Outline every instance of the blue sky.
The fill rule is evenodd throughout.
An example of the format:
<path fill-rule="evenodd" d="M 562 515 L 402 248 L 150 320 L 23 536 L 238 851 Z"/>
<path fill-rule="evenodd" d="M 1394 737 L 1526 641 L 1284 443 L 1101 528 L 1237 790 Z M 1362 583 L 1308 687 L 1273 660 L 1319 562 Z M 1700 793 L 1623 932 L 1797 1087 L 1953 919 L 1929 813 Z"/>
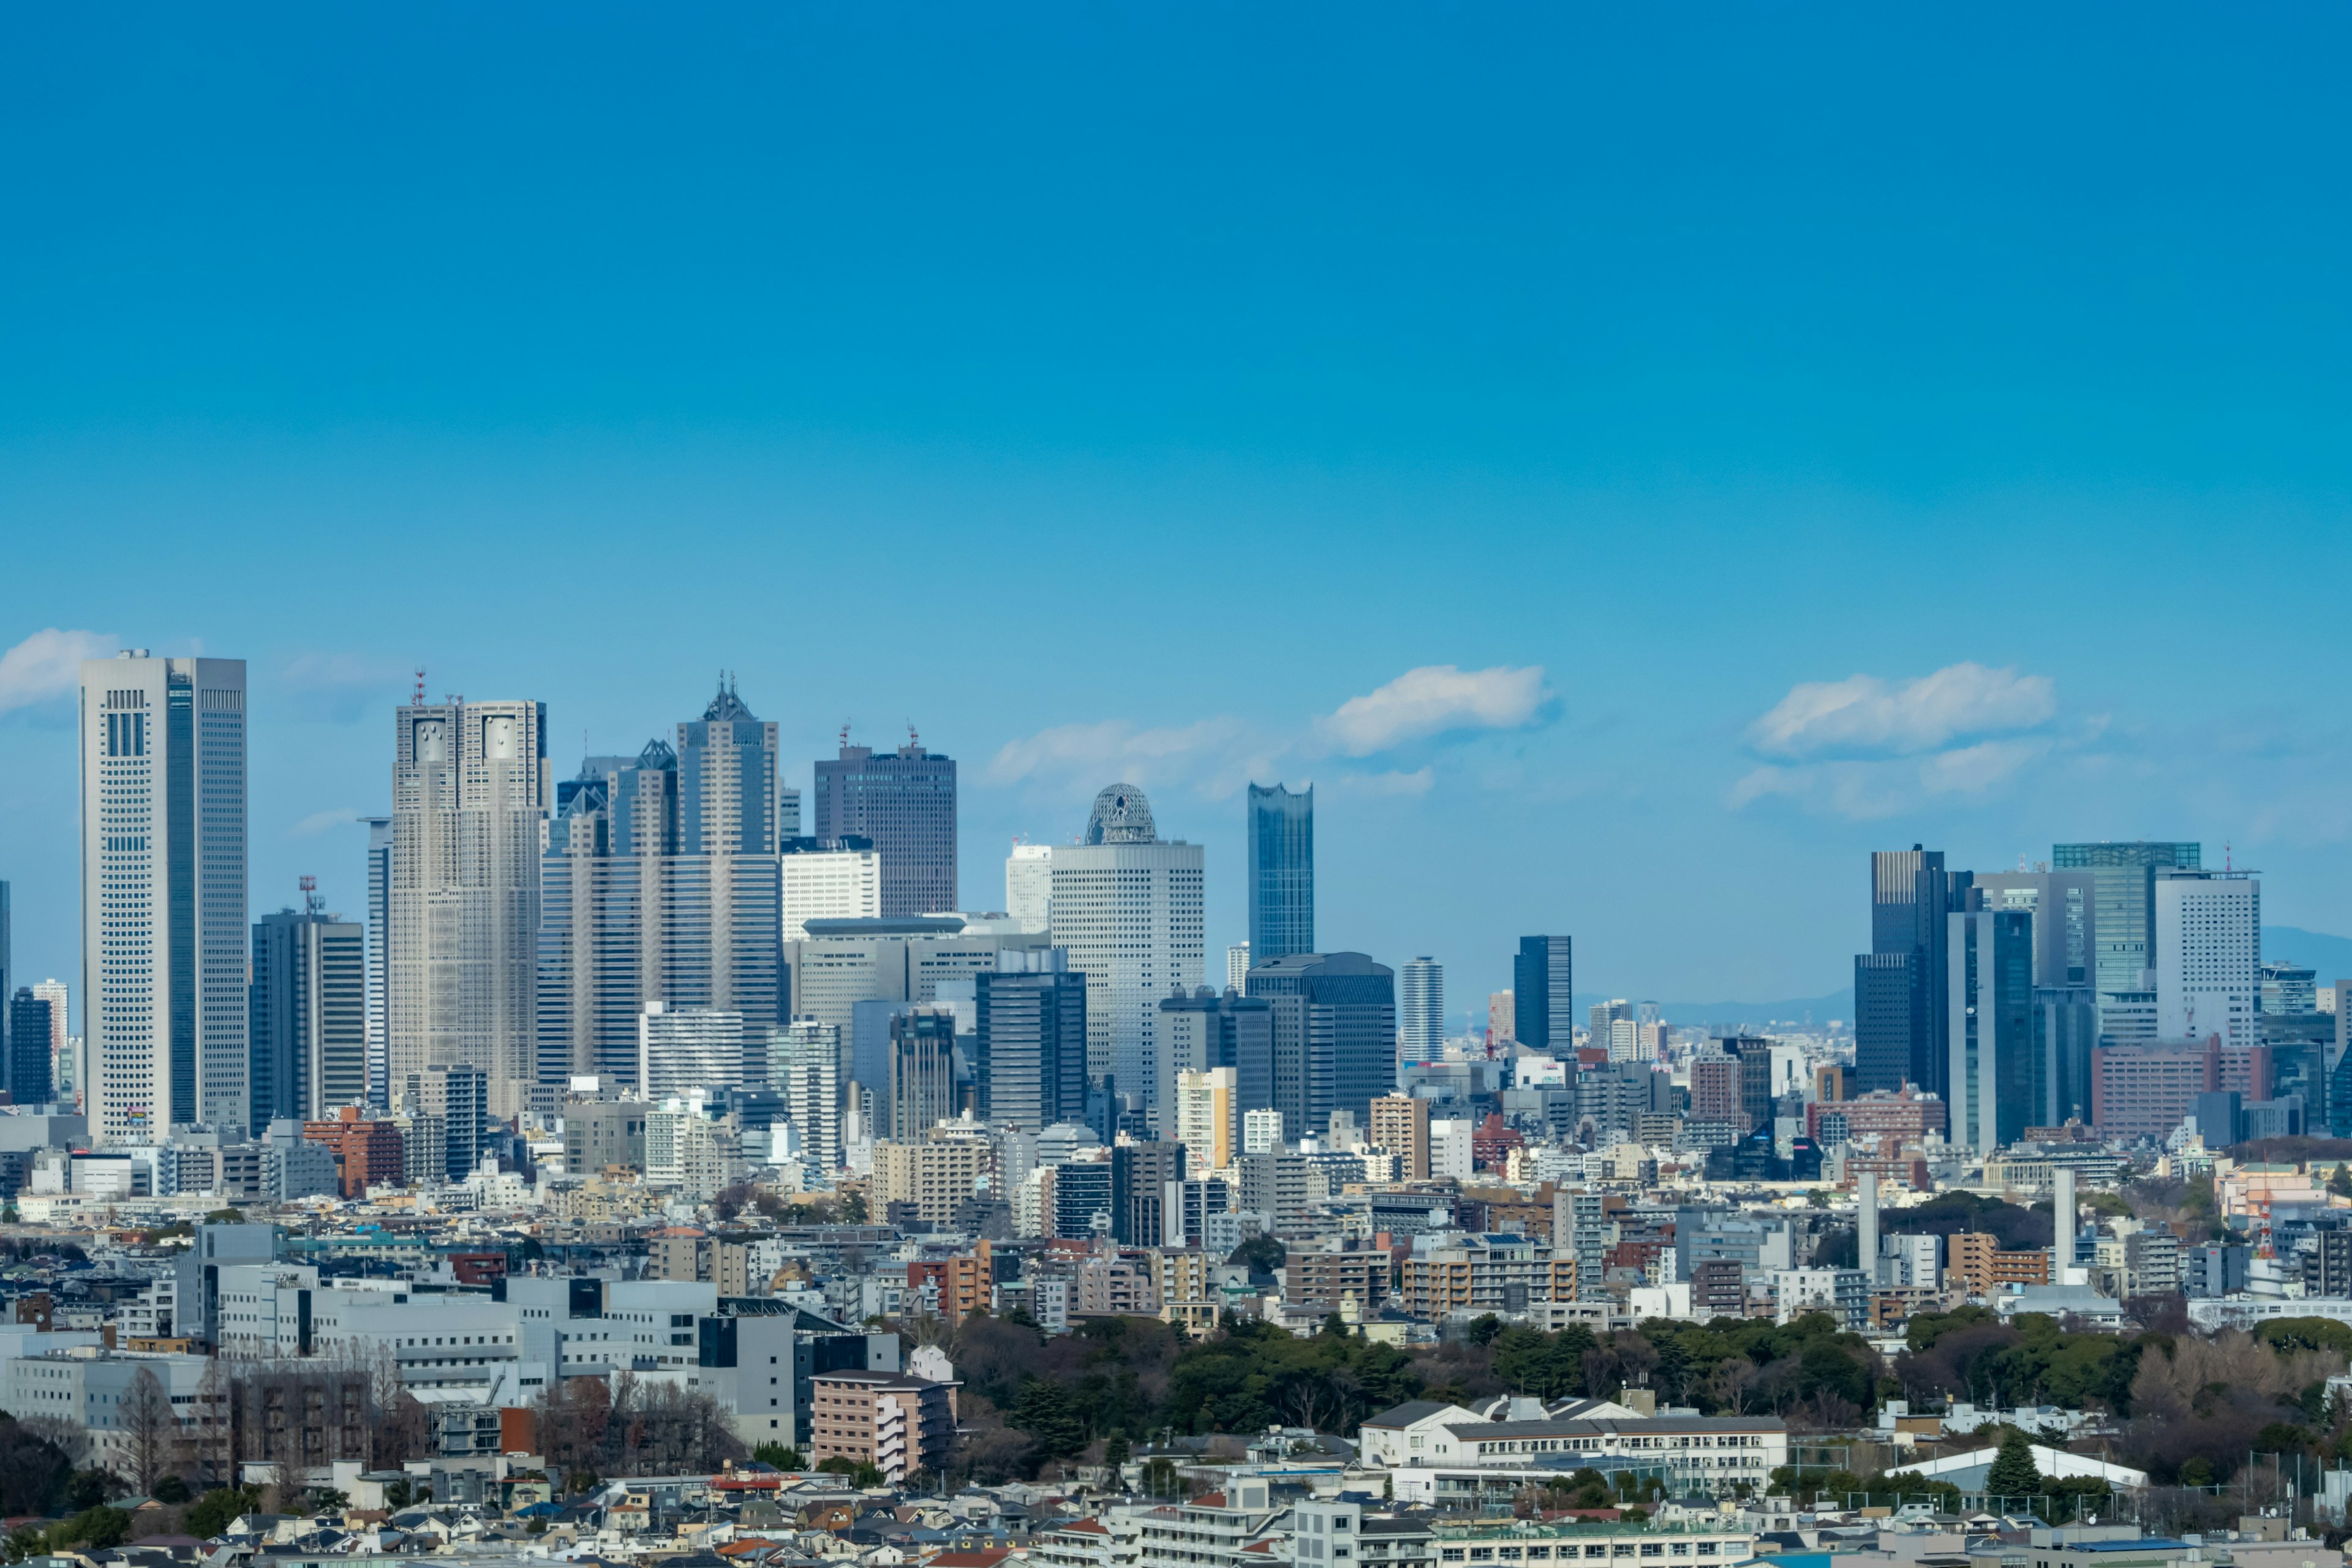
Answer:
<path fill-rule="evenodd" d="M 2192 836 L 2262 868 L 2273 922 L 2352 931 L 2341 599 L 2348 551 L 2347 131 L 2332 71 L 2352 24 L 2326 10 L 1871 8 L 1249 7 L 497 7 L 21 10 L 0 19 L 0 873 L 16 884 L 20 967 L 76 973 L 72 754 L 60 656 L 116 640 L 252 661 L 254 908 L 276 907 L 310 871 L 338 906 L 357 902 L 361 813 L 385 801 L 389 711 L 420 662 L 433 691 L 545 699 L 561 766 L 664 732 L 730 668 L 804 775 L 845 718 L 878 743 L 909 722 L 962 763 L 965 901 L 995 905 L 1010 836 L 1067 837 L 1103 782 L 1144 784 L 1165 829 L 1211 845 L 1213 948 L 1241 935 L 1240 780 L 1318 781 L 1323 944 L 1446 962 L 1455 1006 L 1503 982 L 1517 932 L 1573 931 L 1581 988 L 1688 1001 L 1830 992 L 1866 937 L 1865 852 L 1919 838 L 1990 868 L 2066 837 Z"/>

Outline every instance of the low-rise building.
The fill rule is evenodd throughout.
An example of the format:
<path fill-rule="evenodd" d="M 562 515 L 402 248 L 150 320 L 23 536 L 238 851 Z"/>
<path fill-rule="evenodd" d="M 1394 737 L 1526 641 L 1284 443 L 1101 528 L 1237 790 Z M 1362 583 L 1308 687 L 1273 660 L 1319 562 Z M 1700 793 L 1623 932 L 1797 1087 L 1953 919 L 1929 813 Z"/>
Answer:
<path fill-rule="evenodd" d="M 937 1471 L 945 1462 L 953 1442 L 956 1424 L 954 1385 L 904 1373 L 834 1372 L 813 1378 L 814 1399 L 810 1459 L 816 1464 L 836 1458 L 874 1465 L 887 1482 L 897 1484 L 917 1470 Z"/>

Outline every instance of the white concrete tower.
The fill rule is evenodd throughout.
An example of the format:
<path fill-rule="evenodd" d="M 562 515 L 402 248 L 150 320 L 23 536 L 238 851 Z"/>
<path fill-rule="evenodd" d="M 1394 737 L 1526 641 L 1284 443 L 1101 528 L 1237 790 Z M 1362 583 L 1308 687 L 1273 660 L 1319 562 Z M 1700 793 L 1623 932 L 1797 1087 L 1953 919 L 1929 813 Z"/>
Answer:
<path fill-rule="evenodd" d="M 202 1121 L 242 1126 L 247 1117 L 247 837 L 246 671 L 243 660 L 153 658 L 143 648 L 82 664 L 80 671 L 86 1105 L 95 1139 L 107 1144 L 162 1142 L 172 1124 Z"/>
<path fill-rule="evenodd" d="M 1879 1284 L 1879 1206 L 1878 1178 L 1876 1173 L 1865 1172 L 1858 1176 L 1857 1266 L 1864 1272 L 1873 1289 Z"/>

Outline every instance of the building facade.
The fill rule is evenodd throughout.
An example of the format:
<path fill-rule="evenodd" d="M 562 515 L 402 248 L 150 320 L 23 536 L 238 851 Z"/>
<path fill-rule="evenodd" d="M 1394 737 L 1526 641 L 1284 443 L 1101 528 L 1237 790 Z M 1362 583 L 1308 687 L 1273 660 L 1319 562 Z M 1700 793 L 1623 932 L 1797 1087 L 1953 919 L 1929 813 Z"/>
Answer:
<path fill-rule="evenodd" d="M 1514 1024 L 1518 1041 L 1538 1050 L 1561 1051 L 1570 1047 L 1574 1024 L 1572 942 L 1567 935 L 1522 936 L 1513 966 Z"/>
<path fill-rule="evenodd" d="M 1070 972 L 1065 949 L 1001 952 L 995 970 L 984 970 L 974 977 L 976 1023 L 972 1068 L 977 1099 L 976 1114 L 997 1128 L 1031 1131 L 1085 1117 L 1087 1090 L 1087 986 L 1084 975 Z"/>
<path fill-rule="evenodd" d="M 2161 867 L 2199 868 L 2201 860 L 2201 845 L 2170 840 L 2054 844 L 2052 864 L 2056 870 L 2089 870 L 2094 884 L 2095 989 L 2103 994 L 2153 989 L 2155 920 L 2155 871 Z"/>
<path fill-rule="evenodd" d="M 2032 1003 L 2032 931 L 2030 915 L 2019 910 L 1979 910 L 1949 916 L 1948 977 L 1949 1063 L 1944 1077 L 1948 1085 L 1951 1142 L 1984 1154 L 2020 1139 L 2027 1126 L 2048 1125 L 2046 1101 L 2038 1100 Z"/>
<path fill-rule="evenodd" d="M 1314 786 L 1293 793 L 1281 784 L 1264 786 L 1252 783 L 1246 790 L 1249 944 L 1255 962 L 1315 950 L 1314 865 Z"/>
<path fill-rule="evenodd" d="M 909 729 L 909 742 L 894 752 L 877 755 L 870 747 L 849 745 L 845 727 L 837 759 L 815 763 L 812 836 L 819 839 L 864 838 L 871 843 L 882 864 L 881 915 L 888 919 L 957 910 L 957 769 L 952 759 L 926 751 Z"/>
<path fill-rule="evenodd" d="M 1439 1059 L 1444 1036 L 1444 967 L 1426 955 L 1407 961 L 1400 971 L 1398 997 L 1402 1059 L 1407 1063 Z"/>
<path fill-rule="evenodd" d="M 1286 1139 L 1322 1132 L 1336 1110 L 1350 1113 L 1359 1127 L 1368 1124 L 1371 1100 L 1391 1093 L 1397 1082 L 1394 973 L 1360 953 L 1292 954 L 1252 968 L 1248 980 L 1249 994 L 1270 1004 L 1273 1107 L 1282 1112 Z"/>
<path fill-rule="evenodd" d="M 252 977 L 249 986 L 249 1109 L 243 1124 L 257 1129 L 280 1117 L 319 1121 L 339 1108 L 368 1104 L 365 934 L 362 926 L 308 907 L 268 915 L 252 927 Z"/>
<path fill-rule="evenodd" d="M 246 993 L 247 849 L 246 668 L 242 660 L 152 658 L 142 648 L 79 667 L 86 1099 L 93 1137 L 101 1143 L 160 1142 L 173 1123 L 241 1123 L 247 1113 L 247 1000 Z"/>
<path fill-rule="evenodd" d="M 2165 1039 L 2201 1039 L 2217 1035 L 2225 1047 L 2243 1048 L 2259 1043 L 2261 1002 L 2261 888 L 2255 873 L 2166 868 L 2154 870 L 2155 920 L 2153 942 L 2158 1028 Z"/>

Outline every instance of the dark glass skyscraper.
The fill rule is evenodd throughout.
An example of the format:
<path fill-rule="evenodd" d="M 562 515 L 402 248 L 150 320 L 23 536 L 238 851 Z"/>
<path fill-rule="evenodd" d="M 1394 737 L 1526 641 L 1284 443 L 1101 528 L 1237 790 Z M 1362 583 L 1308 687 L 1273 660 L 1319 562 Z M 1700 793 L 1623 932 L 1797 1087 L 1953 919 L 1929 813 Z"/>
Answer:
<path fill-rule="evenodd" d="M 1948 978 L 1945 931 L 1948 916 L 1962 907 L 1971 874 L 1946 872 L 1943 853 L 1915 845 L 1910 851 L 1874 852 L 1872 858 L 1872 952 L 1855 960 L 1857 1091 L 1899 1089 L 1906 1080 L 1929 1092 L 1944 1094 L 1948 1068 Z"/>
<path fill-rule="evenodd" d="M 815 762 L 812 836 L 824 840 L 859 836 L 871 841 L 881 860 L 880 914 L 885 918 L 957 911 L 957 778 L 954 760 L 927 752 L 909 730 L 909 742 L 892 754 L 877 755 L 871 747 L 848 745 L 845 729 L 837 760 Z"/>
<path fill-rule="evenodd" d="M 2101 994 L 2154 989 L 2152 981 L 2143 985 L 2143 973 L 2156 968 L 2152 944 L 2155 923 L 2155 872 L 2158 867 L 2200 868 L 2202 845 L 2189 842 L 2132 841 L 2054 844 L 2052 864 L 2054 870 L 2087 869 L 2093 873 L 2095 890 L 2095 988 Z"/>
<path fill-rule="evenodd" d="M 53 1091 L 50 1080 L 48 1047 L 51 1039 L 50 1005 L 48 999 L 36 996 L 28 986 L 17 988 L 6 1009 L 7 1018 L 6 1085 L 14 1105 L 37 1106 L 49 1102 Z"/>
<path fill-rule="evenodd" d="M 1286 1139 L 1325 1133 L 1333 1110 L 1350 1110 L 1359 1127 L 1369 1126 L 1370 1099 L 1389 1094 L 1396 1083 L 1396 1006 L 1393 972 L 1361 953 L 1294 954 L 1250 968 L 1246 993 L 1271 1002 L 1274 1106 L 1284 1113 Z"/>
<path fill-rule="evenodd" d="M 363 926 L 320 912 L 314 900 L 301 912 L 289 909 L 266 916 L 252 926 L 251 976 L 248 987 L 248 1127 L 258 1131 L 277 1118 L 320 1119 L 340 1107 L 363 1104 L 367 1096 L 366 987 Z"/>
<path fill-rule="evenodd" d="M 1536 1049 L 1551 1049 L 1556 1042 L 1563 1049 L 1573 1040 L 1574 1015 L 1572 997 L 1572 942 L 1568 935 L 1523 936 L 1513 963 L 1515 1029 L 1518 1041 Z"/>
<path fill-rule="evenodd" d="M 971 1063 L 979 1117 L 999 1127 L 1035 1131 L 1058 1122 L 1081 1121 L 1086 1113 L 1087 1077 L 1086 976 L 1068 970 L 1064 949 L 1000 953 L 997 971 L 982 971 L 975 978 L 976 1010 L 975 1060 Z"/>
<path fill-rule="evenodd" d="M 1251 963 L 1259 963 L 1287 955 L 1315 952 L 1313 786 L 1294 794 L 1281 784 L 1261 786 L 1252 783 L 1247 791 L 1248 918 Z"/>

